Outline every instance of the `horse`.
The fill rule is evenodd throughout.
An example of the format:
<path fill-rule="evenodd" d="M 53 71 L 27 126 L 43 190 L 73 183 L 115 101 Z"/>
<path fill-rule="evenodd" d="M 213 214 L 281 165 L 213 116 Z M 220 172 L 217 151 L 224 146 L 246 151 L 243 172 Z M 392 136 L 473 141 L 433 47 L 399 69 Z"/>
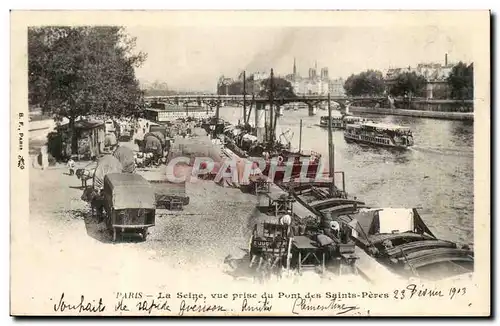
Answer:
<path fill-rule="evenodd" d="M 98 217 L 98 221 L 99 223 L 103 221 L 104 219 L 104 197 L 99 191 L 92 187 L 86 187 L 83 192 L 81 199 L 86 202 L 89 202 L 91 206 L 91 216 L 94 217 L 96 212 Z"/>
<path fill-rule="evenodd" d="M 77 169 L 76 172 L 76 174 L 77 178 L 81 180 L 82 184 L 82 188 L 86 188 L 87 186 L 87 180 L 93 178 L 94 171 L 92 170 L 81 169 Z"/>

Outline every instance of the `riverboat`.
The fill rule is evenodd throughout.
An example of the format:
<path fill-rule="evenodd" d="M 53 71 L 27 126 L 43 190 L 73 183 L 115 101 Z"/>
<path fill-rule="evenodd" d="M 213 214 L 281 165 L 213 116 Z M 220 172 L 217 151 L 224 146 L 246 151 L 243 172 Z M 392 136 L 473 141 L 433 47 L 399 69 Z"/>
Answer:
<path fill-rule="evenodd" d="M 331 128 L 334 129 L 343 129 L 344 125 L 343 119 L 343 115 L 340 112 L 336 111 L 332 111 L 331 120 Z M 324 116 L 320 116 L 320 126 L 326 128 L 330 127 L 329 126 L 329 119 L 328 115 Z"/>
<path fill-rule="evenodd" d="M 396 125 L 386 124 L 371 122 L 364 122 L 357 124 L 347 124 L 344 133 L 344 139 L 348 142 L 354 142 L 401 149 L 406 149 L 414 144 L 412 132 L 411 132 L 410 128 Z"/>
<path fill-rule="evenodd" d="M 367 122 L 369 121 L 365 118 L 357 116 L 349 115 L 344 115 L 343 120 L 343 129 L 345 129 L 347 125 L 353 124 L 357 124 Z"/>

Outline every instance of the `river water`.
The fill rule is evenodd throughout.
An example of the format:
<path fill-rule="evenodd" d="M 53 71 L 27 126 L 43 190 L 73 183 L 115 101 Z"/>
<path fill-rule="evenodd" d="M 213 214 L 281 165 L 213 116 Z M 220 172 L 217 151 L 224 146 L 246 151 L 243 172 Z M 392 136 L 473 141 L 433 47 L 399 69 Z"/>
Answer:
<path fill-rule="evenodd" d="M 404 151 L 398 151 L 355 144 L 347 144 L 344 140 L 342 131 L 333 131 L 333 139 L 335 147 L 335 171 L 345 171 L 346 190 L 350 196 L 356 196 L 368 205 L 375 207 L 398 207 L 417 208 L 421 216 L 436 236 L 450 240 L 470 243 L 473 242 L 474 200 L 473 180 L 473 121 L 452 121 L 410 117 L 371 115 L 363 115 L 375 121 L 400 124 L 411 128 L 414 138 L 414 147 Z M 319 110 L 316 116 L 309 117 L 306 109 L 296 111 L 286 111 L 283 117 L 279 118 L 278 130 L 290 131 L 292 146 L 299 147 L 300 120 L 303 119 L 302 149 L 316 150 L 328 158 L 328 130 L 319 126 L 320 115 L 328 115 L 327 111 Z M 235 123 L 242 118 L 241 108 L 222 107 L 220 114 L 222 118 Z M 336 180 L 337 185 L 341 186 L 341 180 Z"/>

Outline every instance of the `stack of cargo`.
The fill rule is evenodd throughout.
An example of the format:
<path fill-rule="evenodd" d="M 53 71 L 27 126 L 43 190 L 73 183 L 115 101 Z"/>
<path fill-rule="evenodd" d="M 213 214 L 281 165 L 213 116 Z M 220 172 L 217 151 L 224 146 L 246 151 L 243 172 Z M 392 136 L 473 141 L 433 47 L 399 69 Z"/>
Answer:
<path fill-rule="evenodd" d="M 164 165 L 159 169 L 145 171 L 141 171 L 141 175 L 152 184 L 155 190 L 155 199 L 157 208 L 164 207 L 171 210 L 173 204 L 179 204 L 184 206 L 189 204 L 190 199 L 186 192 L 186 179 L 175 183 L 175 180 L 167 175 L 168 171 L 166 167 Z M 180 171 L 173 171 L 177 178 L 182 179 L 182 174 L 187 174 L 182 172 L 182 166 Z"/>

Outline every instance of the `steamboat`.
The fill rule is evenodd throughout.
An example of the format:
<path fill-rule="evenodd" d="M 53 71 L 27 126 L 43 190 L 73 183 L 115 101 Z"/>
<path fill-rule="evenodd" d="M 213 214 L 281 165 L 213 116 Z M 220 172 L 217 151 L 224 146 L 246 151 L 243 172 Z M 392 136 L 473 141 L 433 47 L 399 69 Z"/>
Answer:
<path fill-rule="evenodd" d="M 354 142 L 393 148 L 405 149 L 414 145 L 413 136 L 410 128 L 396 125 L 386 124 L 371 122 L 365 122 L 357 124 L 347 124 L 344 133 L 344 139 L 348 142 Z"/>
<path fill-rule="evenodd" d="M 357 116 L 346 114 L 343 118 L 343 129 L 346 129 L 346 126 L 352 124 L 358 124 L 366 122 L 368 122 L 369 121 L 365 118 Z"/>
<path fill-rule="evenodd" d="M 332 111 L 331 124 L 332 129 L 346 129 L 346 126 L 352 124 L 357 124 L 367 122 L 367 119 L 360 117 L 347 114 L 342 114 L 337 111 Z M 328 120 L 328 116 L 320 116 L 320 126 L 324 128 L 328 128 L 329 124 Z"/>
<path fill-rule="evenodd" d="M 331 128 L 334 129 L 343 129 L 344 125 L 343 119 L 343 115 L 338 111 L 332 111 L 331 120 Z M 325 116 L 321 116 L 320 119 L 320 126 L 324 128 L 328 128 L 329 126 L 329 116 L 327 115 Z"/>

